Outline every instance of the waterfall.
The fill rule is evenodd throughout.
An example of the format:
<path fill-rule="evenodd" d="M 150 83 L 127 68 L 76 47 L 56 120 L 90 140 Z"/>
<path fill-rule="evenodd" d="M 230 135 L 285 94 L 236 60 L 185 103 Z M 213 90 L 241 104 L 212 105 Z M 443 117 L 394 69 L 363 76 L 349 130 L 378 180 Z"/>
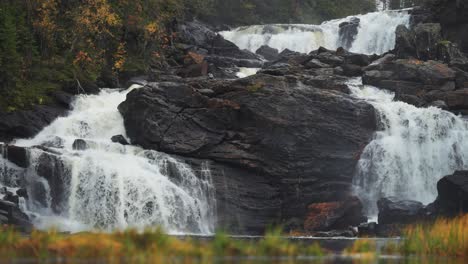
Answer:
<path fill-rule="evenodd" d="M 25 179 L 28 183 L 28 191 L 33 198 L 27 209 L 36 216 L 35 223 L 37 228 L 48 228 L 54 226 L 62 230 L 75 231 L 97 229 L 106 230 L 160 226 L 170 233 L 186 233 L 209 234 L 214 232 L 216 218 L 214 193 L 209 166 L 205 163 L 200 171 L 196 171 L 183 162 L 159 152 L 147 150 L 134 146 L 126 146 L 112 142 L 111 137 L 117 135 L 126 136 L 123 119 L 117 109 L 118 105 L 125 100 L 127 93 L 138 87 L 134 86 L 125 91 L 104 89 L 97 95 L 81 95 L 77 97 L 68 116 L 59 118 L 32 139 L 16 140 L 15 145 L 29 148 L 29 167 L 26 171 Z M 3 160 L 2 175 L 7 170 L 15 170 L 14 166 Z M 76 150 L 73 146 L 76 139 L 80 139 L 84 149 Z M 34 146 L 45 146 L 46 148 L 38 148 Z M 9 178 L 15 173 L 10 173 Z"/>
<path fill-rule="evenodd" d="M 223 37 L 234 43 L 242 49 L 246 49 L 254 52 L 263 45 L 267 45 L 280 51 L 287 49 L 303 53 L 308 53 L 322 46 L 329 49 L 336 49 L 345 45 L 339 37 L 340 24 L 351 21 L 354 17 L 360 19 L 357 35 L 354 37 L 350 51 L 358 53 L 371 54 L 382 54 L 394 48 L 395 42 L 395 31 L 398 25 L 404 25 L 409 26 L 410 16 L 407 11 L 382 11 L 339 19 L 325 22 L 320 25 L 285 24 L 259 25 L 242 27 L 229 31 L 219 32 Z"/>
<path fill-rule="evenodd" d="M 363 86 L 360 78 L 351 80 L 348 85 L 354 96 L 370 103 L 376 108 L 380 122 L 380 127 L 373 140 L 364 150 L 359 161 L 354 183 L 357 188 L 357 193 L 361 198 L 365 205 L 369 215 L 377 215 L 376 201 L 383 197 L 395 196 L 403 199 L 416 200 L 427 204 L 433 202 L 437 195 L 437 182 L 444 176 L 451 174 L 455 171 L 468 169 L 468 122 L 461 117 L 435 107 L 423 108 L 418 108 L 403 102 L 395 101 L 393 93 L 370 86 Z"/>

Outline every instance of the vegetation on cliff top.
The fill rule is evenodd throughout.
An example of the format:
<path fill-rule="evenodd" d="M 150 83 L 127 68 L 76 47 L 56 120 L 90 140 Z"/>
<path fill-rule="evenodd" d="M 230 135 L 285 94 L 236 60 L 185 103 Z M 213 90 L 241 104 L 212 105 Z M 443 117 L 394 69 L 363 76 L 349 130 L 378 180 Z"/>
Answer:
<path fill-rule="evenodd" d="M 107 87 L 118 85 L 118 77 L 127 76 L 143 73 L 152 65 L 160 65 L 171 39 L 175 18 L 182 20 L 196 17 L 214 25 L 227 24 L 232 25 L 274 22 L 296 22 L 317 23 L 323 20 L 374 10 L 376 3 L 372 0 L 233 0 L 227 1 L 221 0 L 85 0 L 81 1 L 67 0 L 5 0 L 0 2 L 0 110 L 9 111 L 26 108 L 32 105 L 46 103 L 49 92 L 63 88 L 78 91 L 88 82 Z"/>

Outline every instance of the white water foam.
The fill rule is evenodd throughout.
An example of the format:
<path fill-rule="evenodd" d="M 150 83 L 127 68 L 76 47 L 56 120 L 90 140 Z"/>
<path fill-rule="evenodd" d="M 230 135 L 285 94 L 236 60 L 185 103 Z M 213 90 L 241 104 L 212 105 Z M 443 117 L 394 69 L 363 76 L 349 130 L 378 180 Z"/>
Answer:
<path fill-rule="evenodd" d="M 374 139 L 364 150 L 359 162 L 354 182 L 357 187 L 357 193 L 363 200 L 369 215 L 377 214 L 376 201 L 383 197 L 395 196 L 402 199 L 416 200 L 427 204 L 433 202 L 437 195 L 436 184 L 441 178 L 458 170 L 468 169 L 468 124 L 466 120 L 449 112 L 434 107 L 424 108 L 418 108 L 403 102 L 395 101 L 393 93 L 370 86 L 363 86 L 360 78 L 351 80 L 348 85 L 355 97 L 368 101 L 375 107 L 380 121 L 380 129 L 375 135 Z"/>
<path fill-rule="evenodd" d="M 35 148 L 30 149 L 30 166 L 26 172 L 26 180 L 30 181 L 33 189 L 39 181 L 46 196 L 41 203 L 31 203 L 28 210 L 33 212 L 36 217 L 37 228 L 48 228 L 54 226 L 61 230 L 74 232 L 93 229 L 106 230 L 160 226 L 172 234 L 210 234 L 214 232 L 216 218 L 214 190 L 208 165 L 198 172 L 193 171 L 188 165 L 165 154 L 132 146 L 124 146 L 110 141 L 113 135 L 126 135 L 123 119 L 117 109 L 118 105 L 125 100 L 127 93 L 138 87 L 134 86 L 125 91 L 103 89 L 98 95 L 79 95 L 73 105 L 73 109 L 68 116 L 59 118 L 32 139 L 17 140 L 14 145 L 26 147 L 48 146 L 49 152 Z M 54 201 L 60 205 L 53 205 L 53 192 L 48 185 L 48 181 L 38 175 L 44 170 L 44 157 L 49 168 L 44 176 L 52 179 L 58 185 L 63 187 L 63 201 Z M 75 139 L 84 139 L 88 149 L 79 151 L 72 148 Z M 9 173 L 8 179 L 15 173 Z M 34 196 L 35 189 L 30 191 Z"/>
<path fill-rule="evenodd" d="M 336 49 L 344 44 L 340 43 L 339 32 L 339 25 L 344 22 L 350 21 L 352 17 L 358 17 L 361 21 L 358 29 L 358 33 L 350 49 L 352 52 L 368 54 L 382 54 L 394 48 L 395 42 L 395 31 L 398 25 L 404 25 L 409 26 L 410 16 L 407 11 L 383 11 L 362 15 L 352 16 L 345 18 L 325 22 L 320 25 L 288 24 L 257 25 L 237 28 L 231 31 L 224 31 L 220 33 L 224 38 L 236 44 L 239 48 L 249 50 L 254 52 L 263 45 L 267 45 L 280 51 L 287 49 L 303 53 L 308 53 L 322 46 L 329 49 Z"/>
<path fill-rule="evenodd" d="M 256 74 L 260 69 L 261 68 L 252 68 L 240 67 L 239 70 L 236 75 L 239 78 L 245 78 Z"/>

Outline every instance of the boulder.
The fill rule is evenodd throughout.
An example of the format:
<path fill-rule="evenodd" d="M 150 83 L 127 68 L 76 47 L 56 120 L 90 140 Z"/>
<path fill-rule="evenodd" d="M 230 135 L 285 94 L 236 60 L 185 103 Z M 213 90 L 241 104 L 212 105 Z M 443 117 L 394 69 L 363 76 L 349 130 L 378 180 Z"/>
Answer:
<path fill-rule="evenodd" d="M 270 46 L 264 45 L 257 49 L 256 54 L 260 55 L 266 59 L 267 60 L 271 61 L 275 60 L 279 58 L 279 52 L 277 49 L 269 47 Z"/>
<path fill-rule="evenodd" d="M 397 197 L 381 198 L 377 203 L 379 212 L 378 219 L 379 225 L 394 224 L 410 224 L 418 222 L 424 219 L 426 215 L 425 206 L 421 203 L 416 201 L 404 200 L 399 200 Z"/>
<path fill-rule="evenodd" d="M 129 145 L 129 143 L 126 138 L 122 135 L 115 135 L 117 136 L 113 136 L 111 139 L 112 142 L 117 143 L 123 145 Z"/>
<path fill-rule="evenodd" d="M 323 63 L 317 59 L 313 59 L 309 61 L 305 64 L 305 67 L 309 69 L 320 68 L 330 68 L 331 66 L 327 64 Z"/>
<path fill-rule="evenodd" d="M 77 139 L 73 142 L 72 146 L 73 150 L 81 151 L 85 150 L 89 148 L 88 144 L 85 140 L 81 139 Z"/>
<path fill-rule="evenodd" d="M 427 207 L 437 216 L 445 216 L 452 217 L 457 215 L 462 214 L 468 213 L 468 171 L 458 171 L 453 174 L 446 176 L 439 181 L 437 185 L 438 192 L 438 196 L 435 202 Z"/>
<path fill-rule="evenodd" d="M 287 49 L 284 49 L 279 55 L 279 57 L 288 57 L 300 55 L 300 53 L 298 52 Z"/>
<path fill-rule="evenodd" d="M 357 226 L 368 219 L 363 214 L 363 208 L 359 198 L 353 197 L 344 201 L 332 202 L 316 203 L 309 205 L 307 217 L 304 224 L 304 230 L 307 232 L 312 233 L 316 231 L 323 231 L 337 229 L 344 229 L 350 226 Z"/>
<path fill-rule="evenodd" d="M 346 76 L 352 77 L 357 76 L 361 76 L 363 72 L 362 67 L 359 66 L 354 64 L 345 64 L 340 67 L 343 69 L 343 74 Z"/>
<path fill-rule="evenodd" d="M 371 139 L 376 126 L 375 114 L 372 106 L 341 91 L 318 86 L 321 82 L 329 85 L 334 77 L 319 75 L 325 81 L 307 84 L 309 79 L 318 77 L 295 70 L 298 65 L 284 63 L 280 72 L 276 69 L 265 70 L 251 77 L 237 80 L 206 80 L 195 84 L 184 82 L 165 82 L 129 92 L 127 100 L 118 107 L 122 114 L 127 133 L 132 142 L 146 148 L 191 158 L 209 160 L 225 172 L 213 177 L 217 190 L 226 190 L 225 195 L 233 202 L 219 216 L 225 223 L 235 221 L 229 216 L 240 214 L 238 222 L 248 222 L 248 230 L 261 230 L 269 222 L 285 222 L 294 218 L 305 220 L 309 205 L 316 203 L 348 200 L 352 192 L 352 176 L 361 150 Z M 240 197 L 238 191 L 247 186 L 257 186 L 260 181 L 265 189 L 263 194 L 253 190 Z M 224 179 L 236 177 L 237 188 L 222 186 Z M 260 220 L 248 220 L 247 216 L 255 218 L 254 212 L 262 212 L 263 207 L 268 208 Z M 214 92 L 209 95 L 201 94 L 200 89 L 209 89 Z M 247 206 L 253 210 L 239 209 Z"/>

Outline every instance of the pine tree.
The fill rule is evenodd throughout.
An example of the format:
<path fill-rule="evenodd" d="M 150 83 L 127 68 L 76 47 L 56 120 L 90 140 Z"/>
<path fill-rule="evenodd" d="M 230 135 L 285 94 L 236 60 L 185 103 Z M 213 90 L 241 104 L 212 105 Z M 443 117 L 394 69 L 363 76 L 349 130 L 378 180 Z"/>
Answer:
<path fill-rule="evenodd" d="M 17 51 L 17 38 L 15 18 L 15 11 L 11 4 L 7 2 L 0 4 L 0 91 L 2 94 L 11 93 L 13 89 L 14 89 L 20 73 L 21 59 Z"/>

